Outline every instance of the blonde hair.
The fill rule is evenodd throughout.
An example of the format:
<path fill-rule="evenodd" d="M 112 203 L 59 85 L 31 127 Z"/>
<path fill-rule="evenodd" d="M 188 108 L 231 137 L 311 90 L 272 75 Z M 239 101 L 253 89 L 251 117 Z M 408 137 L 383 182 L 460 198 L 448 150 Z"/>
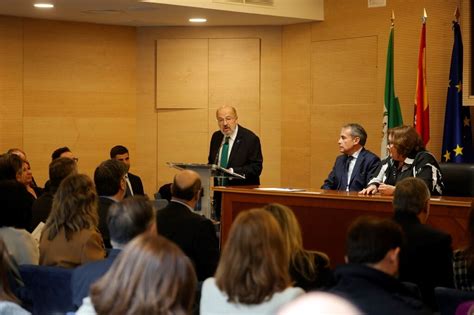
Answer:
<path fill-rule="evenodd" d="M 308 280 L 313 281 L 317 278 L 317 269 L 315 263 L 315 258 L 313 253 L 306 251 L 303 247 L 302 235 L 299 223 L 293 211 L 288 207 L 284 205 L 276 203 L 272 203 L 265 206 L 264 209 L 272 214 L 278 222 L 282 230 L 285 240 L 286 245 L 290 255 L 290 262 L 297 272 Z"/>

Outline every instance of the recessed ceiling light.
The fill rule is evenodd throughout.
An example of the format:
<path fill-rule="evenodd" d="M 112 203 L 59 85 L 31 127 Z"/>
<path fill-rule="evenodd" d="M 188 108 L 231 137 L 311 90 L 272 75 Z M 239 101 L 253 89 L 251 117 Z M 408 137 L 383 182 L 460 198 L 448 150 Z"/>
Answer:
<path fill-rule="evenodd" d="M 191 18 L 190 17 L 189 22 L 196 23 L 203 23 L 207 22 L 207 19 L 203 18 Z"/>
<path fill-rule="evenodd" d="M 54 6 L 53 4 L 47 3 L 38 3 L 34 4 L 34 7 L 39 8 L 53 8 Z"/>

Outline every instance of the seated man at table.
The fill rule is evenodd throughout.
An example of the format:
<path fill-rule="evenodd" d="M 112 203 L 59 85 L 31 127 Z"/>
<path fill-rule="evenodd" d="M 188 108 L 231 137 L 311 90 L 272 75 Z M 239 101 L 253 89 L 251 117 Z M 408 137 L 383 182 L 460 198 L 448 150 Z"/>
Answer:
<path fill-rule="evenodd" d="M 360 191 L 365 188 L 367 184 L 372 177 L 372 173 L 379 167 L 380 163 L 379 157 L 364 148 L 367 138 L 367 133 L 361 125 L 354 123 L 350 123 L 342 127 L 338 143 L 341 154 L 336 160 L 332 170 L 320 188 L 325 189 L 351 191 Z"/>

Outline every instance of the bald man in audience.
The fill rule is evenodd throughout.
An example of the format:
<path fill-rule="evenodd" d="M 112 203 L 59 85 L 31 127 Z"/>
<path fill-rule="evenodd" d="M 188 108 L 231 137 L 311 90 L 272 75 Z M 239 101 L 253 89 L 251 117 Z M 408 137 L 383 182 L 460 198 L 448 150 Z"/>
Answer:
<path fill-rule="evenodd" d="M 214 275 L 219 257 L 219 246 L 215 228 L 212 222 L 208 219 L 193 212 L 201 194 L 201 181 L 199 176 L 196 172 L 189 170 L 184 170 L 175 175 L 171 188 L 172 196 L 171 202 L 163 209 L 157 212 L 157 227 L 159 234 L 176 243 L 191 260 L 193 262 L 199 282 Z"/>

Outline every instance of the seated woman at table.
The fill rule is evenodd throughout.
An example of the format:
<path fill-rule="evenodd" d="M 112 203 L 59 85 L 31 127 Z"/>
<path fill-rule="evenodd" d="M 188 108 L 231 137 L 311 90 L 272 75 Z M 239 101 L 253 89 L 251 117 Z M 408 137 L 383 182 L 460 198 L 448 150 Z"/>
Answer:
<path fill-rule="evenodd" d="M 276 219 L 268 212 L 262 209 L 253 209 L 241 212 L 233 223 L 216 271 L 215 278 L 209 278 L 203 282 L 200 306 L 200 315 L 217 314 L 276 314 L 279 307 L 305 293 L 303 289 L 292 287 L 289 272 L 289 254 L 286 247 L 283 234 Z"/>
<path fill-rule="evenodd" d="M 334 284 L 334 280 L 332 272 L 330 268 L 330 262 L 329 258 L 325 253 L 305 250 L 303 246 L 302 236 L 300 226 L 296 217 L 293 212 L 289 207 L 275 203 L 264 206 L 264 209 L 272 214 L 278 222 L 283 232 L 286 244 L 290 254 L 290 266 L 289 271 L 295 287 L 301 287 L 306 291 L 329 287 Z"/>
<path fill-rule="evenodd" d="M 388 146 L 389 156 L 383 160 L 381 165 L 375 173 L 375 177 L 370 180 L 366 188 L 359 192 L 359 194 L 374 194 L 379 192 L 383 195 L 393 195 L 396 183 L 400 180 L 407 177 L 416 177 L 422 179 L 427 185 L 432 195 L 442 195 L 444 186 L 439 165 L 434 156 L 426 150 L 422 140 L 416 130 L 410 126 L 401 126 L 392 128 L 388 132 Z"/>

